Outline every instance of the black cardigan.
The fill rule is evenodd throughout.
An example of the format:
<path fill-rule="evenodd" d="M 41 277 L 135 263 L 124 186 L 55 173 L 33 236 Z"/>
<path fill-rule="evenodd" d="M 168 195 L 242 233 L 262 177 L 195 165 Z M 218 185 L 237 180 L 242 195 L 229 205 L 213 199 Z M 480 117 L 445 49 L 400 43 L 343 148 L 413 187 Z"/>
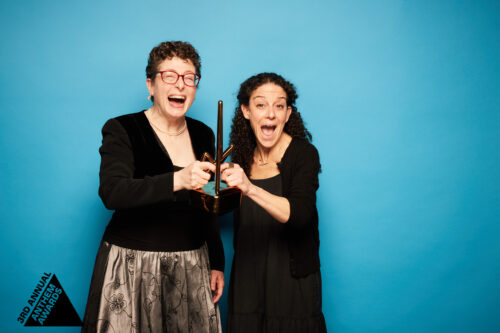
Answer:
<path fill-rule="evenodd" d="M 211 268 L 223 271 L 225 260 L 216 217 L 190 205 L 189 194 L 187 190 L 173 191 L 173 174 L 176 169 L 163 146 L 152 129 L 143 111 L 110 119 L 103 127 L 103 141 L 100 149 L 101 159 L 99 194 L 107 208 L 115 210 L 111 220 L 106 229 L 103 239 L 118 246 L 147 251 L 184 251 L 198 248 L 206 242 L 208 246 Z M 204 151 L 214 155 L 214 136 L 211 129 L 199 121 L 186 117 L 187 126 L 196 158 L 200 160 Z"/>
<path fill-rule="evenodd" d="M 290 256 L 290 267 L 291 275 L 297 278 L 306 276 L 319 270 L 320 266 L 319 255 L 319 244 L 318 215 L 316 205 L 316 192 L 319 186 L 318 175 L 320 168 L 319 154 L 314 146 L 304 139 L 293 138 L 278 166 L 282 179 L 282 189 L 283 197 L 287 198 L 290 204 L 290 216 L 285 225 Z M 235 215 L 236 228 L 239 218 L 239 211 Z"/>

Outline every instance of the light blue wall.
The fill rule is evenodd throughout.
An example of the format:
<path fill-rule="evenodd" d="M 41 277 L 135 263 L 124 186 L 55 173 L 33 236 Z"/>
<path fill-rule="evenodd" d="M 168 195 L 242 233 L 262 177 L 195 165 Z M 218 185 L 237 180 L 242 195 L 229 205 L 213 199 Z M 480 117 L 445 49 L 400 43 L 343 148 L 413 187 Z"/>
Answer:
<path fill-rule="evenodd" d="M 500 332 L 500 210 L 499 185 L 500 140 L 499 37 L 500 8 L 499 1 L 201 1 L 19 1 L 0 2 L 0 111 L 1 182 L 0 195 L 2 263 L 0 318 L 0 332 L 39 330 L 20 326 L 16 319 L 43 271 L 55 273 L 78 311 L 83 316 L 96 250 L 110 214 L 97 197 L 100 130 L 106 119 L 148 107 L 144 70 L 149 50 L 161 40 L 189 40 L 201 52 L 203 77 L 197 98 L 189 114 L 215 128 L 217 99 L 225 100 L 226 143 L 238 85 L 248 76 L 264 71 L 277 71 L 296 84 L 300 97 L 297 103 L 319 149 L 323 168 L 319 199 L 324 311 L 329 332 Z M 232 254 L 232 224 L 226 217 L 222 231 L 229 264 Z M 44 328 L 43 332 L 78 332 L 67 328 Z"/>

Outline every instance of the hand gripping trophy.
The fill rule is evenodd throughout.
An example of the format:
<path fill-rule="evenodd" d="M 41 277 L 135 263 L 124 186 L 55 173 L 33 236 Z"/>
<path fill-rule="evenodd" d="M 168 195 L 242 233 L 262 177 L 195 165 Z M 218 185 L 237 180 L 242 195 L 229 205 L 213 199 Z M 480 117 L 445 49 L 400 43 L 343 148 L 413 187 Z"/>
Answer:
<path fill-rule="evenodd" d="M 202 188 L 200 189 L 191 190 L 191 200 L 193 205 L 201 208 L 207 211 L 220 215 L 224 214 L 240 206 L 242 194 L 240 190 L 235 187 L 227 187 L 227 185 L 221 189 L 220 170 L 220 166 L 229 155 L 233 149 L 234 145 L 230 145 L 223 153 L 222 151 L 223 137 L 222 133 L 223 129 L 223 103 L 220 99 L 218 103 L 217 140 L 216 145 L 216 157 L 215 161 L 206 151 L 202 157 L 202 161 L 208 161 L 216 165 L 215 180 L 208 183 Z"/>

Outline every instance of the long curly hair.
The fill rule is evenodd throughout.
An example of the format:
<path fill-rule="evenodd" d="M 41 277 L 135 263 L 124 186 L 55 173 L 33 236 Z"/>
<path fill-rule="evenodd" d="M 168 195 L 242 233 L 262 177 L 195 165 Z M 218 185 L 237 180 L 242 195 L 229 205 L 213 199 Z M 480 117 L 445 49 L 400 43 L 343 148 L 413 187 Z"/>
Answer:
<path fill-rule="evenodd" d="M 305 139 L 311 142 L 312 138 L 311 133 L 306 129 L 301 116 L 296 107 L 295 102 L 298 97 L 296 90 L 293 84 L 276 73 L 266 73 L 258 74 L 249 78 L 241 84 L 237 97 L 238 102 L 232 122 L 230 137 L 230 143 L 235 146 L 231 156 L 233 162 L 239 164 L 244 170 L 247 175 L 250 174 L 256 143 L 255 135 L 248 120 L 244 116 L 241 107 L 243 105 L 248 106 L 251 95 L 257 88 L 267 83 L 271 83 L 281 87 L 285 92 L 287 96 L 287 106 L 291 106 L 292 110 L 288 121 L 284 127 L 284 131 L 291 136 Z"/>

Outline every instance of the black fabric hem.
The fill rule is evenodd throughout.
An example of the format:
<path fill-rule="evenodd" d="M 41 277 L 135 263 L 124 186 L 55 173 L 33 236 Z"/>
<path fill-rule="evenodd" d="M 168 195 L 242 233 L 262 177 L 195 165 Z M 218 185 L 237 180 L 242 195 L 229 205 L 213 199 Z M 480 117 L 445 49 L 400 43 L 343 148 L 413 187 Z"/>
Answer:
<path fill-rule="evenodd" d="M 195 242 L 188 244 L 184 247 L 169 247 L 169 242 L 165 240 L 165 243 L 161 245 L 158 244 L 140 240 L 121 237 L 117 235 L 113 234 L 109 234 L 105 233 L 102 240 L 120 247 L 132 249 L 141 251 L 164 252 L 168 252 L 189 251 L 199 249 L 205 242 L 203 241 L 199 242 Z"/>
<path fill-rule="evenodd" d="M 86 308 L 81 332 L 97 332 L 97 321 L 100 304 L 101 291 L 103 287 L 109 252 L 111 248 L 110 244 L 106 244 L 104 240 L 102 240 L 99 247 L 92 276 Z"/>
<path fill-rule="evenodd" d="M 245 314 L 229 313 L 227 318 L 226 333 L 273 333 L 277 332 L 296 333 L 323 333 L 327 332 L 325 319 L 323 313 L 309 316 L 266 316 L 261 313 L 251 313 Z"/>

